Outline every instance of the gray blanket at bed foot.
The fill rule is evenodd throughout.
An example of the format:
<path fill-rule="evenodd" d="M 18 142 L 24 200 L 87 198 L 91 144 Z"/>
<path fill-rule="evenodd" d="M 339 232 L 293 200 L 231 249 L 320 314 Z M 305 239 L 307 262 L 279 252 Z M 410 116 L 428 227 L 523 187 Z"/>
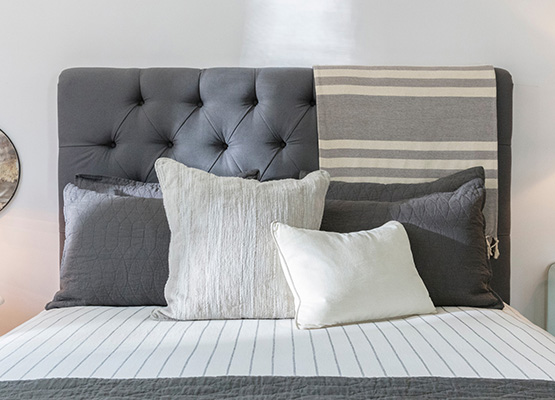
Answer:
<path fill-rule="evenodd" d="M 226 377 L 203 377 L 160 379 L 75 379 L 71 378 L 0 382 L 0 399 L 217 399 L 221 398 L 232 399 L 366 399 L 370 398 L 389 399 L 405 398 L 414 399 L 471 399 L 500 398 L 507 399 L 537 398 L 555 399 L 555 381 L 458 378 L 421 377 L 401 378 L 349 378 L 327 377 L 242 377 L 228 376 Z"/>

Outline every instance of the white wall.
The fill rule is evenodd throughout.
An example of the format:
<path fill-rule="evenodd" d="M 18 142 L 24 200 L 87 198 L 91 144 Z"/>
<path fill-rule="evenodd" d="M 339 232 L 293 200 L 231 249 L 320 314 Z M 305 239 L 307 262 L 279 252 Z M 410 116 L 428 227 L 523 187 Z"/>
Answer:
<path fill-rule="evenodd" d="M 202 1 L 168 0 L 155 1 L 139 0 L 52 0 L 0 0 L 0 127 L 8 133 L 18 148 L 22 162 L 22 179 L 19 191 L 11 205 L 0 214 L 0 293 L 7 301 L 0 309 L 0 334 L 39 312 L 57 289 L 58 267 L 56 156 L 57 152 L 56 99 L 57 76 L 62 69 L 74 66 L 214 66 L 309 65 L 323 63 L 438 65 L 491 64 L 509 69 L 515 81 L 513 212 L 513 305 L 536 323 L 544 325 L 546 268 L 555 258 L 555 53 L 555 2 L 549 0 L 528 2 L 513 0 L 377 0 L 373 1 L 357 0 L 206 0 Z"/>

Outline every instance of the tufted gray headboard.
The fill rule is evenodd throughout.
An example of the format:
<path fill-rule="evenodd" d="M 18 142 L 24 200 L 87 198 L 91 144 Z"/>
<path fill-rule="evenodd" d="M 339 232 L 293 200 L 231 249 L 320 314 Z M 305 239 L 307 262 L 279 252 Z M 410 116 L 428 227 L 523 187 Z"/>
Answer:
<path fill-rule="evenodd" d="M 161 156 L 173 158 L 188 165 L 220 175 L 237 175 L 240 171 L 260 169 L 262 180 L 297 177 L 300 170 L 318 170 L 318 143 L 313 76 L 311 68 L 215 68 L 202 70 L 186 68 L 124 69 L 100 68 L 75 68 L 63 71 L 59 79 L 58 94 L 59 150 L 59 190 L 61 247 L 64 239 L 64 226 L 62 189 L 78 173 L 119 176 L 142 181 L 156 181 L 153 162 Z M 510 298 L 510 201 L 512 110 L 512 78 L 506 70 L 496 69 L 498 98 L 499 178 L 499 229 L 501 257 L 491 262 L 494 270 L 493 287 L 508 303 Z"/>

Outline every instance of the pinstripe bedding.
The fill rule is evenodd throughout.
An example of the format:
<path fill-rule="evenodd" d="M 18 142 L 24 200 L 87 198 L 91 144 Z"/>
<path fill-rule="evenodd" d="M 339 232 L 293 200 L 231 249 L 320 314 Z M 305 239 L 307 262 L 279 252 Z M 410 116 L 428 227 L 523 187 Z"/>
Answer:
<path fill-rule="evenodd" d="M 297 330 L 291 320 L 228 320 L 160 322 L 149 319 L 152 307 L 76 307 L 46 311 L 0 338 L 0 380 L 13 380 L 64 377 L 133 378 L 180 377 L 236 375 L 383 377 L 425 376 L 503 378 L 555 380 L 555 338 L 523 317 L 507 305 L 504 310 L 449 307 L 439 308 L 436 315 L 416 316 L 402 319 L 308 331 Z"/>

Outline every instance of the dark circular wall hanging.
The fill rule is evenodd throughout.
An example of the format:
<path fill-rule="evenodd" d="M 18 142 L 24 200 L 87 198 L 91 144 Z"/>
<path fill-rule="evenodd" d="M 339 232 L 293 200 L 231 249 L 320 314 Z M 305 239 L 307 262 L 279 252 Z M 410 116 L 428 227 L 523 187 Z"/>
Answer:
<path fill-rule="evenodd" d="M 20 178 L 20 166 L 18 154 L 12 142 L 6 134 L 0 129 L 0 211 L 5 208 L 13 197 L 17 189 Z"/>

